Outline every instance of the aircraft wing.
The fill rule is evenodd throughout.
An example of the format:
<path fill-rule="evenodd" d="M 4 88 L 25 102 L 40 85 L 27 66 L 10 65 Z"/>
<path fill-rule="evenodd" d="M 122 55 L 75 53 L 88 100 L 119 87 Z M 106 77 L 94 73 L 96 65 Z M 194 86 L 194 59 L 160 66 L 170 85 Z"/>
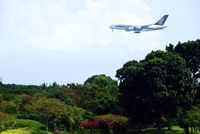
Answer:
<path fill-rule="evenodd" d="M 153 26 L 155 25 L 148 25 L 150 26 L 143 28 L 145 29 L 142 29 L 143 32 L 147 31 L 151 31 L 160 30 L 166 28 L 168 26 L 163 26 L 157 27 L 159 26 L 155 27 Z"/>
<path fill-rule="evenodd" d="M 145 25 L 141 26 L 141 29 L 146 29 L 153 24 L 148 24 L 150 25 Z"/>

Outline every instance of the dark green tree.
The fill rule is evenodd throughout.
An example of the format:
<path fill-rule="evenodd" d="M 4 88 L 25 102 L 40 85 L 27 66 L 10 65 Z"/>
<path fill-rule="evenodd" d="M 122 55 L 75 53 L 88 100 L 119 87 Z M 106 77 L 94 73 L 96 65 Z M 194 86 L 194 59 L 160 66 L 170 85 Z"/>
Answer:
<path fill-rule="evenodd" d="M 19 95 L 18 96 L 16 101 L 17 109 L 17 117 L 20 118 L 32 118 L 32 115 L 30 114 L 31 112 L 30 106 L 33 102 L 34 100 L 35 102 L 36 98 L 30 95 L 26 94 L 21 94 Z"/>
<path fill-rule="evenodd" d="M 55 89 L 51 89 L 51 88 L 46 90 L 47 92 L 45 94 L 46 97 L 49 98 L 53 98 L 58 99 L 64 102 L 66 103 L 64 104 L 72 105 L 76 105 L 79 100 L 79 96 L 75 93 L 75 91 L 67 87 L 63 86 L 64 87 L 58 87 Z"/>
<path fill-rule="evenodd" d="M 118 130 L 114 130 L 114 126 L 117 124 L 119 125 L 126 126 L 128 122 L 128 118 L 124 116 L 119 115 L 107 114 L 105 115 L 100 115 L 95 117 L 96 122 L 97 121 L 104 122 L 106 125 L 107 123 L 108 131 L 109 129 L 109 134 L 118 133 L 126 133 L 126 132 Z"/>
<path fill-rule="evenodd" d="M 5 130 L 11 128 L 13 128 L 15 126 L 16 122 L 15 118 L 10 115 L 6 113 L 0 112 L 0 131 Z"/>
<path fill-rule="evenodd" d="M 192 131 L 190 132 L 194 133 L 197 131 L 200 131 L 199 125 L 200 123 L 200 106 L 198 105 L 199 106 L 194 106 L 189 110 L 187 111 L 183 109 L 180 110 L 178 114 L 178 121 L 181 127 L 183 127 L 185 131 L 185 134 L 189 134 L 189 130 L 190 130 Z M 190 126 L 190 129 L 189 129 L 189 128 Z"/>
<path fill-rule="evenodd" d="M 77 129 L 79 126 L 79 125 L 81 122 L 91 120 L 93 117 L 93 113 L 92 113 L 81 108 L 80 107 L 72 106 L 67 105 L 66 107 L 65 105 L 64 112 L 64 113 L 62 117 L 64 122 L 64 128 L 69 130 L 69 131 L 73 129 Z"/>
<path fill-rule="evenodd" d="M 12 101 L 2 101 L 0 104 L 0 111 L 6 113 L 11 114 L 15 114 L 17 112 L 17 108 L 16 104 Z"/>
<path fill-rule="evenodd" d="M 170 43 L 167 47 L 166 45 L 166 50 L 170 52 L 173 52 L 178 54 L 186 60 L 186 64 L 187 66 L 190 70 L 194 79 L 193 89 L 192 94 L 193 92 L 193 102 L 195 105 L 200 103 L 199 97 L 200 97 L 200 64 L 200 40 L 198 39 L 195 41 L 189 41 L 181 43 L 182 42 L 177 42 L 179 43 L 175 46 L 171 44 Z"/>
<path fill-rule="evenodd" d="M 188 41 L 183 43 L 179 42 L 177 42 L 179 43 L 175 46 L 171 44 L 168 45 L 170 46 L 166 46 L 166 50 L 171 52 L 175 52 L 177 53 L 186 60 L 187 67 L 189 67 L 189 68 L 192 73 L 194 77 L 199 78 L 200 78 L 200 41 L 199 39 L 195 41 Z"/>
<path fill-rule="evenodd" d="M 125 64 L 122 68 L 118 70 L 116 75 L 120 82 L 119 88 L 121 93 L 120 100 L 121 105 L 124 107 L 125 111 L 135 124 L 139 126 L 155 123 L 157 124 L 157 128 L 160 129 L 162 120 L 164 118 L 170 119 L 175 117 L 177 113 L 177 108 L 180 106 L 190 106 L 191 94 L 191 87 L 192 81 L 190 72 L 186 66 L 185 60 L 176 54 L 171 53 L 162 51 L 153 51 L 147 55 L 145 59 L 139 62 L 135 61 L 130 61 Z"/>
<path fill-rule="evenodd" d="M 32 104 L 31 108 L 33 113 L 39 116 L 40 120 L 45 124 L 46 131 L 50 130 L 49 129 L 49 124 L 50 120 L 57 117 L 62 116 L 64 112 L 64 108 L 65 106 L 63 102 L 57 99 L 52 98 L 46 99 L 48 98 L 40 98 L 37 100 L 32 102 Z"/>
<path fill-rule="evenodd" d="M 95 75 L 87 79 L 82 87 L 77 88 L 77 90 L 76 90 L 80 97 L 79 106 L 91 111 L 94 113 L 99 114 L 105 114 L 111 112 L 112 112 L 118 101 L 119 90 L 118 88 L 117 81 L 110 78 L 110 77 L 103 75 Z"/>

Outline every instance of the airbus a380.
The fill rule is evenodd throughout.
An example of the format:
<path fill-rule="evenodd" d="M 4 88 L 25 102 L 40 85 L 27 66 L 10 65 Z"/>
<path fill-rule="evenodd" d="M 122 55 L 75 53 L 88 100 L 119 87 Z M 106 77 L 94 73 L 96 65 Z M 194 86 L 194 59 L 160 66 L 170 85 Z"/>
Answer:
<path fill-rule="evenodd" d="M 165 28 L 168 26 L 164 26 L 164 24 L 168 17 L 168 15 L 164 15 L 161 19 L 156 22 L 157 23 L 146 25 L 128 25 L 120 24 L 112 25 L 108 28 L 111 28 L 113 32 L 114 29 L 119 30 L 125 30 L 127 32 L 133 31 L 135 33 L 139 33 L 143 32 L 148 31 L 160 30 Z"/>

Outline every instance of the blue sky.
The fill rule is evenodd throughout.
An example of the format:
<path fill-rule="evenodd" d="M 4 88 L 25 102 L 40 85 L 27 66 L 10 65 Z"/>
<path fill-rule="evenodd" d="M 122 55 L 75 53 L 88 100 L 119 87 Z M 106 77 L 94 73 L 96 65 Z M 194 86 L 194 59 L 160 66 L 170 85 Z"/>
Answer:
<path fill-rule="evenodd" d="M 154 50 L 164 50 L 166 45 L 170 43 L 177 44 L 178 41 L 197 40 L 200 36 L 200 18 L 198 14 L 200 2 L 197 0 L 170 0 L 166 1 L 150 0 L 61 0 L 0 0 L 0 73 L 3 83 L 32 84 L 37 84 L 57 82 L 58 84 L 75 83 L 83 83 L 87 78 L 97 74 L 105 74 L 115 79 L 116 70 L 122 67 L 124 63 L 130 60 L 140 60 L 144 58 L 146 54 Z M 148 32 L 140 34 L 135 34 L 122 31 L 112 31 L 108 28 L 110 24 L 120 23 L 125 24 L 150 24 L 156 21 L 165 14 L 169 14 L 169 19 L 165 22 L 168 28 L 160 31 Z"/>

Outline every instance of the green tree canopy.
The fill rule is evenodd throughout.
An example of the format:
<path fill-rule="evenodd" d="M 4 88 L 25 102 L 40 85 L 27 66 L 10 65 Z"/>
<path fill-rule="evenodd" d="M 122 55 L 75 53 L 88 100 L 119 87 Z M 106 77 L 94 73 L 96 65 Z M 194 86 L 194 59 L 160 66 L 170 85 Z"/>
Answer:
<path fill-rule="evenodd" d="M 128 118 L 124 116 L 119 115 L 107 114 L 105 115 L 100 115 L 95 117 L 95 120 L 98 121 L 106 123 L 110 134 L 113 134 L 114 133 L 113 128 L 115 124 L 122 125 L 127 125 L 128 121 Z M 119 131 L 118 129 L 117 131 Z M 121 131 L 120 133 L 122 133 Z"/>
<path fill-rule="evenodd" d="M 170 52 L 175 52 L 177 53 L 185 59 L 187 64 L 187 67 L 189 67 L 191 71 L 194 76 L 194 77 L 199 78 L 200 78 L 200 41 L 199 39 L 195 41 L 189 41 L 182 43 L 180 42 L 175 46 L 171 44 L 168 44 L 170 45 L 166 47 L 166 50 Z"/>
<path fill-rule="evenodd" d="M 166 46 L 166 50 L 170 52 L 176 53 L 178 54 L 186 60 L 186 64 L 187 66 L 190 70 L 192 74 L 192 76 L 195 80 L 194 85 L 193 83 L 193 88 L 194 102 L 195 104 L 199 104 L 200 102 L 199 98 L 200 96 L 200 40 L 198 39 L 195 41 L 189 41 L 181 43 L 182 42 L 178 42 L 178 44 L 174 46 L 175 45 L 169 44 L 170 45 Z"/>
<path fill-rule="evenodd" d="M 31 105 L 32 111 L 32 112 L 39 116 L 40 120 L 45 123 L 45 126 L 47 132 L 49 128 L 49 123 L 50 119 L 56 116 L 60 116 L 63 115 L 64 109 L 65 106 L 63 102 L 57 99 L 51 98 L 47 99 L 49 98 L 41 98 L 37 100 L 32 102 L 32 107 Z"/>
<path fill-rule="evenodd" d="M 139 62 L 135 61 L 130 61 L 124 64 L 122 68 L 117 71 L 116 77 L 118 77 L 120 81 L 120 85 L 119 86 L 121 95 L 120 100 L 121 105 L 124 107 L 126 113 L 131 117 L 132 121 L 140 125 L 144 125 L 150 123 L 156 122 L 159 128 L 159 125 L 163 116 L 169 118 L 175 117 L 178 106 L 190 106 L 190 97 L 191 87 L 192 81 L 190 73 L 186 66 L 185 60 L 176 54 L 171 53 L 162 51 L 153 51 L 147 55 L 145 59 Z"/>
<path fill-rule="evenodd" d="M 69 130 L 73 130 L 72 129 L 78 128 L 78 127 L 81 122 L 91 120 L 93 117 L 93 113 L 90 112 L 79 107 L 75 106 L 66 105 L 64 108 L 64 112 L 62 116 L 63 119 L 66 119 L 63 121 L 65 121 L 64 125 L 66 126 L 63 126 Z"/>
<path fill-rule="evenodd" d="M 116 104 L 118 100 L 119 91 L 117 83 L 117 81 L 112 79 L 108 76 L 104 75 L 94 75 L 86 80 L 84 84 L 81 88 L 79 88 L 77 93 L 79 94 L 80 98 L 80 102 L 79 106 L 91 111 L 97 114 L 103 114 L 111 112 L 116 105 Z"/>
<path fill-rule="evenodd" d="M 127 125 L 128 121 L 128 118 L 124 116 L 111 114 L 106 114 L 104 115 L 99 115 L 95 117 L 95 120 L 98 121 L 106 122 L 115 123 L 126 125 Z"/>
<path fill-rule="evenodd" d="M 10 115 L 9 115 L 6 113 L 0 112 L 0 131 L 13 127 L 16 123 L 15 118 Z"/>

